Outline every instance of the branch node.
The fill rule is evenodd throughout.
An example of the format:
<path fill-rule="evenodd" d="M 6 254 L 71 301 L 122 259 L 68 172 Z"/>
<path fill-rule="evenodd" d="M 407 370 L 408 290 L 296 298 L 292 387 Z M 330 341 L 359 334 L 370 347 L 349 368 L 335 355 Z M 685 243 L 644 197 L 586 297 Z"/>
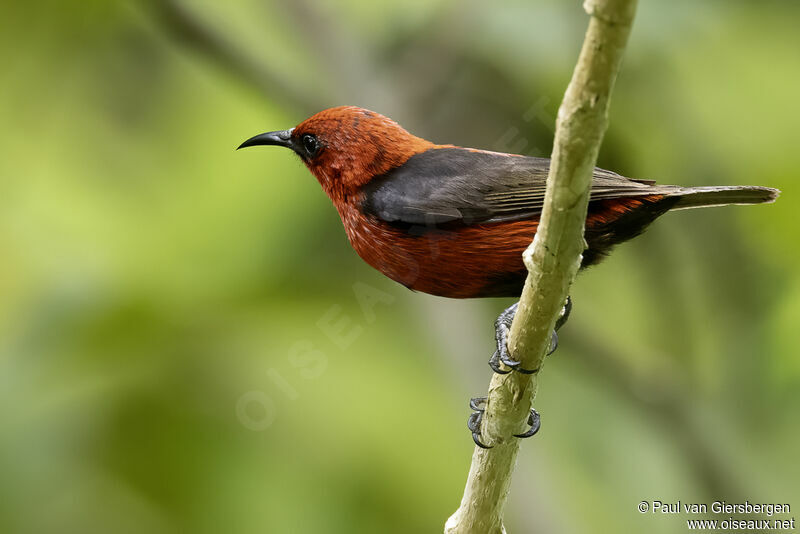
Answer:
<path fill-rule="evenodd" d="M 585 0 L 583 6 L 584 9 L 590 16 L 611 26 L 623 25 L 627 26 L 631 26 L 635 13 L 636 3 L 625 0 Z"/>

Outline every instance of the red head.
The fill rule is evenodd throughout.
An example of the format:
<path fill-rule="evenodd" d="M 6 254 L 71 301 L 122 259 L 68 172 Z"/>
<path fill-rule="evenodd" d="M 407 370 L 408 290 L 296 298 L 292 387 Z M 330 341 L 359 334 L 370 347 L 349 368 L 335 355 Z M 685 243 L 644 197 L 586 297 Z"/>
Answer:
<path fill-rule="evenodd" d="M 321 111 L 292 129 L 261 134 L 244 142 L 239 148 L 257 145 L 276 145 L 288 147 L 295 151 L 318 180 L 332 200 L 339 201 L 372 179 L 402 164 L 411 156 L 435 146 L 430 142 L 412 135 L 391 119 L 371 111 L 353 106 L 342 106 Z"/>

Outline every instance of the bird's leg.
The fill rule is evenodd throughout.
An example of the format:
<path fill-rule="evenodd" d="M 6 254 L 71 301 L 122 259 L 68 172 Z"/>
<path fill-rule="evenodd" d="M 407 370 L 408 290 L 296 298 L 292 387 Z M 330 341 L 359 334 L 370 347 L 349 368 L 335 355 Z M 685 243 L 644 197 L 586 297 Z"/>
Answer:
<path fill-rule="evenodd" d="M 530 374 L 538 372 L 538 369 L 532 371 L 520 368 L 520 362 L 511 359 L 508 353 L 507 344 L 508 334 L 515 314 L 518 308 L 519 303 L 517 302 L 502 312 L 495 323 L 497 348 L 489 362 L 490 367 L 497 373 L 506 374 L 514 370 L 523 373 Z M 492 448 L 481 441 L 481 425 L 488 397 L 478 397 L 470 399 L 469 406 L 473 411 L 468 420 L 468 428 L 471 432 L 473 440 L 477 446 L 485 449 Z M 568 296 L 556 322 L 554 331 L 552 333 L 550 348 L 548 355 L 555 351 L 558 341 L 556 330 L 560 329 L 566 322 L 570 314 L 572 306 L 572 299 Z M 540 427 L 540 414 L 532 408 L 527 421 L 530 426 L 528 430 L 520 434 L 515 434 L 514 437 L 525 438 L 530 437 L 537 433 Z M 511 369 L 507 371 L 501 367 L 501 363 Z"/>
<path fill-rule="evenodd" d="M 489 365 L 495 373 L 502 374 L 508 374 L 512 370 L 504 370 L 500 364 L 501 362 L 511 369 L 518 368 L 520 362 L 512 360 L 508 354 L 507 343 L 508 333 L 519 305 L 519 301 L 506 309 L 500 314 L 495 322 L 495 331 L 496 349 L 489 361 Z"/>
<path fill-rule="evenodd" d="M 539 368 L 532 370 L 524 369 L 520 367 L 520 362 L 512 359 L 509 354 L 507 346 L 508 334 L 514 317 L 518 308 L 519 303 L 517 302 L 502 312 L 498 317 L 495 323 L 495 328 L 496 350 L 488 363 L 495 373 L 506 374 L 513 370 L 526 374 L 533 374 L 538 372 Z M 553 353 L 556 349 L 558 344 L 558 337 L 556 331 L 562 327 L 566 322 L 570 314 L 572 306 L 571 298 L 568 296 L 555 325 L 555 329 L 552 333 L 550 347 L 548 355 Z M 511 370 L 506 370 L 501 367 L 501 363 Z"/>
<path fill-rule="evenodd" d="M 487 397 L 477 397 L 470 399 L 469 407 L 474 411 L 469 417 L 467 426 L 471 432 L 473 440 L 477 446 L 486 449 L 493 448 L 484 444 L 481 439 L 481 424 L 487 400 Z M 528 430 L 520 434 L 514 434 L 515 437 L 524 438 L 530 437 L 537 433 L 540 428 L 540 416 L 538 412 L 532 408 L 527 421 L 530 426 Z"/>

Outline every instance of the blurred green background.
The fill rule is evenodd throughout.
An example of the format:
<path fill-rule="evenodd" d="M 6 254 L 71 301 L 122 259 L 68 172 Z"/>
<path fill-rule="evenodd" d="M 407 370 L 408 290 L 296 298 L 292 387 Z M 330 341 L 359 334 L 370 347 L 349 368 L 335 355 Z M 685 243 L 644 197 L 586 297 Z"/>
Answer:
<path fill-rule="evenodd" d="M 438 532 L 460 501 L 473 446 L 466 429 L 467 399 L 487 389 L 494 317 L 509 301 L 452 301 L 409 292 L 365 265 L 349 247 L 334 208 L 296 157 L 279 149 L 234 151 L 242 140 L 261 131 L 288 128 L 324 107 L 351 103 L 379 111 L 432 141 L 539 155 L 550 153 L 554 117 L 588 23 L 579 1 L 536 0 L 492 2 L 434 0 L 315 2 L 176 0 L 59 2 L 5 3 L 0 18 L 0 145 L 0 533 L 376 533 Z M 641 500 L 786 502 L 800 508 L 800 409 L 798 205 L 800 58 L 800 5 L 793 1 L 641 1 L 599 164 L 630 176 L 684 185 L 757 184 L 783 189 L 776 205 L 671 213 L 599 266 L 581 275 L 572 291 L 576 307 L 542 379 L 537 402 L 543 430 L 523 446 L 506 515 L 509 532 L 684 532 L 686 516 L 658 517 L 635 510 Z M 385 293 L 371 314 L 361 309 L 353 287 Z"/>

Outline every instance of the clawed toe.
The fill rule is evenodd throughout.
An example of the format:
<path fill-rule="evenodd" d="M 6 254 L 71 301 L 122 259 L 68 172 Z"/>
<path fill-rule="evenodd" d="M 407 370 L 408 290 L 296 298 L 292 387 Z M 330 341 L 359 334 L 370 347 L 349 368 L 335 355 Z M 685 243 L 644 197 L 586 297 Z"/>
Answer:
<path fill-rule="evenodd" d="M 522 438 L 527 438 L 532 436 L 538 432 L 540 428 L 541 423 L 539 414 L 536 410 L 532 408 L 528 418 L 527 424 L 531 426 L 526 432 L 519 434 L 514 434 L 515 437 Z"/>
<path fill-rule="evenodd" d="M 558 338 L 557 331 L 553 330 L 551 335 L 551 339 L 550 346 L 547 353 L 547 356 L 551 355 L 557 349 L 558 345 Z"/>
<path fill-rule="evenodd" d="M 572 308 L 572 300 L 570 296 L 567 296 L 565 303 L 556 322 L 555 326 L 555 330 L 559 330 L 567 321 L 570 315 Z"/>
<path fill-rule="evenodd" d="M 491 368 L 495 373 L 500 374 L 507 374 L 511 372 L 511 370 L 506 370 L 500 365 L 501 361 L 499 351 L 496 350 L 491 358 L 488 363 Z"/>
<path fill-rule="evenodd" d="M 484 449 L 488 449 L 492 447 L 484 444 L 481 440 L 481 424 L 483 415 L 485 410 L 485 406 L 487 399 L 486 397 L 477 397 L 470 399 L 469 405 L 473 412 L 469 417 L 467 427 L 471 432 L 472 438 L 475 444 Z"/>

